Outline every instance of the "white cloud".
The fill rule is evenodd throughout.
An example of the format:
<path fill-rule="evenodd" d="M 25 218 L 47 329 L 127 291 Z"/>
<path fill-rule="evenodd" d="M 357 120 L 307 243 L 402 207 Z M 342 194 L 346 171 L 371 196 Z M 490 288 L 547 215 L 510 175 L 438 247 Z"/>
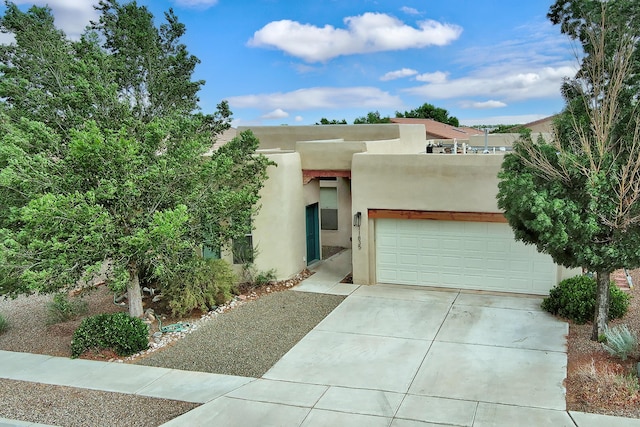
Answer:
<path fill-rule="evenodd" d="M 410 15 L 418 15 L 422 13 L 417 10 L 417 9 L 410 7 L 404 6 L 399 9 L 403 12 Z"/>
<path fill-rule="evenodd" d="M 303 74 L 313 72 L 318 70 L 318 68 L 307 64 L 299 63 L 297 63 L 292 65 L 293 67 L 298 73 Z"/>
<path fill-rule="evenodd" d="M 418 73 L 416 70 L 406 68 L 402 68 L 402 69 L 394 71 L 388 72 L 381 77 L 380 80 L 385 81 L 393 80 L 401 78 L 408 77 L 414 75 Z"/>
<path fill-rule="evenodd" d="M 448 74 L 440 71 L 430 73 L 424 73 L 416 76 L 416 80 L 418 81 L 432 83 L 444 83 L 447 79 Z"/>
<path fill-rule="evenodd" d="M 321 27 L 289 20 L 273 21 L 254 33 L 247 45 L 254 47 L 273 47 L 309 62 L 325 61 L 338 56 L 356 54 L 409 49 L 446 45 L 457 39 L 462 32 L 462 28 L 456 25 L 441 23 L 434 20 L 418 21 L 418 28 L 407 25 L 398 19 L 386 14 L 369 12 L 362 15 L 344 18 L 345 30 L 328 25 Z"/>
<path fill-rule="evenodd" d="M 503 102 L 495 100 L 488 100 L 486 101 L 478 101 L 480 102 L 472 101 L 463 101 L 461 104 L 461 108 L 470 109 L 490 109 L 506 107 L 508 105 Z"/>
<path fill-rule="evenodd" d="M 0 44 L 6 44 L 4 45 L 10 44 L 15 42 L 15 38 L 14 34 L 10 33 L 0 33 Z"/>
<path fill-rule="evenodd" d="M 289 116 L 289 113 L 279 108 L 276 109 L 262 116 L 261 117 L 261 118 L 266 119 L 278 119 L 285 118 Z"/>
<path fill-rule="evenodd" d="M 189 7 L 205 9 L 212 6 L 216 5 L 218 2 L 218 0 L 173 0 L 177 6 L 185 7 L 189 8 Z"/>
<path fill-rule="evenodd" d="M 296 116 L 294 120 L 297 122 L 302 122 L 304 120 L 302 116 Z"/>
<path fill-rule="evenodd" d="M 296 111 L 320 108 L 358 108 L 362 109 L 371 108 L 398 108 L 404 105 L 400 98 L 374 87 L 316 87 L 301 89 L 284 93 L 272 93 L 226 97 L 233 108 L 257 108 L 263 110 L 269 110 L 279 108 Z"/>
<path fill-rule="evenodd" d="M 56 26 L 61 29 L 72 39 L 78 39 L 91 20 L 97 20 L 99 15 L 93 6 L 98 4 L 98 1 L 58 0 L 18 0 L 13 2 L 18 5 L 27 5 L 48 6 L 51 8 L 55 21 Z"/>
<path fill-rule="evenodd" d="M 432 83 L 404 90 L 411 94 L 432 99 L 447 99 L 459 97 L 487 96 L 498 97 L 507 100 L 524 100 L 559 96 L 561 84 L 564 78 L 575 74 L 575 68 L 568 66 L 550 67 L 517 71 L 505 69 L 501 70 L 494 68 L 461 78 Z"/>

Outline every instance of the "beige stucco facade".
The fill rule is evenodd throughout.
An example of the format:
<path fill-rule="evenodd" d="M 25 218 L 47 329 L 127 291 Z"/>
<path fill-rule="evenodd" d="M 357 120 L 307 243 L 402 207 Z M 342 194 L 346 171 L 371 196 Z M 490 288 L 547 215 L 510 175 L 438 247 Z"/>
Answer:
<path fill-rule="evenodd" d="M 520 137 L 520 133 L 505 133 L 503 134 L 489 134 L 486 138 L 487 147 L 499 149 L 501 147 L 512 147 L 513 145 Z M 485 135 L 477 135 L 469 137 L 468 144 L 474 147 L 484 147 L 485 143 Z M 550 141 L 552 137 L 551 133 L 532 132 L 531 137 L 533 141 L 537 141 L 540 136 L 546 141 Z"/>
<path fill-rule="evenodd" d="M 265 272 L 273 270 L 278 279 L 286 279 L 298 273 L 306 267 L 305 217 L 303 208 L 307 202 L 317 201 L 318 197 L 317 191 L 313 191 L 312 186 L 302 188 L 302 172 L 300 156 L 297 152 L 263 151 L 262 153 L 277 165 L 267 168 L 268 178 L 260 192 L 260 206 L 252 222 L 253 229 L 252 238 L 254 249 L 254 259 L 253 266 L 256 272 Z M 233 264 L 233 254 L 227 249 L 222 251 L 222 257 Z M 235 264 L 234 270 L 241 278 L 243 265 Z"/>
<path fill-rule="evenodd" d="M 254 263 L 257 271 L 267 271 L 273 268 L 278 279 L 288 278 L 306 268 L 305 251 L 305 223 L 304 212 L 301 208 L 304 204 L 304 194 L 302 184 L 302 172 L 300 156 L 295 152 L 288 153 L 265 153 L 265 155 L 277 165 L 268 167 L 268 179 L 261 191 L 261 207 L 254 219 L 253 241 L 256 252 Z"/>
<path fill-rule="evenodd" d="M 376 284 L 376 246 L 375 237 L 376 219 L 368 217 L 370 210 L 412 211 L 427 212 L 470 212 L 500 215 L 501 211 L 497 206 L 498 174 L 503 158 L 503 153 L 482 155 L 425 154 L 427 142 L 423 127 L 419 125 L 386 124 L 382 125 L 357 125 L 250 127 L 260 141 L 260 148 L 278 167 L 269 167 L 269 177 L 261 194 L 261 208 L 254 221 L 254 244 L 259 251 L 254 264 L 261 271 L 275 269 L 278 278 L 285 278 L 297 273 L 307 265 L 307 224 L 305 209 L 319 203 L 321 187 L 336 187 L 338 196 L 338 229 L 318 232 L 319 245 L 352 247 L 353 279 L 356 284 Z M 573 273 L 558 266 L 557 273 L 558 281 Z M 493 146 L 508 143 L 511 136 L 492 139 Z M 359 212 L 361 216 L 360 227 L 353 226 L 353 216 Z"/>
<path fill-rule="evenodd" d="M 502 163 L 503 155 L 453 155 L 449 154 L 411 155 L 385 155 L 364 153 L 354 156 L 352 172 L 352 209 L 354 214 L 360 212 L 362 216 L 362 227 L 354 231 L 354 240 L 359 238 L 362 243 L 360 248 L 353 247 L 352 259 L 354 283 L 365 284 L 373 284 L 377 283 L 375 272 L 375 232 L 376 220 L 368 218 L 369 209 L 380 209 L 418 211 L 501 213 L 497 205 L 498 180 L 497 176 Z M 569 271 L 558 265 L 557 276 L 558 280 L 575 275 L 575 271 Z"/>

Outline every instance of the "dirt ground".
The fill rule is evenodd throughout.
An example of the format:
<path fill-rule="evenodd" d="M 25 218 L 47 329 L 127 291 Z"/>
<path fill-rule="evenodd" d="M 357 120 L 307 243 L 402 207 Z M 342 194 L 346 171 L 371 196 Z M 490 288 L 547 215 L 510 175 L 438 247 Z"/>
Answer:
<path fill-rule="evenodd" d="M 617 358 L 610 355 L 603 349 L 601 344 L 590 340 L 592 324 L 578 325 L 570 323 L 567 343 L 568 353 L 567 379 L 565 380 L 567 409 L 584 412 L 640 418 L 640 385 L 638 379 L 636 366 L 640 360 L 638 353 L 631 355 L 624 362 Z M 628 291 L 631 296 L 629 311 L 624 318 L 611 321 L 609 326 L 624 324 L 637 335 L 640 331 L 640 269 L 629 272 L 634 282 L 634 288 Z"/>

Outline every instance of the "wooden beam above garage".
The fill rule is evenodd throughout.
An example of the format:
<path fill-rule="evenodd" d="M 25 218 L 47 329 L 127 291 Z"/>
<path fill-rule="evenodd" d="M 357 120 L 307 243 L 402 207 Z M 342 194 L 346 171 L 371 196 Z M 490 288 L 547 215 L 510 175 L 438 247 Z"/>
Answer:
<path fill-rule="evenodd" d="M 507 223 L 507 220 L 502 213 L 465 212 L 441 211 L 426 211 L 404 210 L 374 209 L 368 209 L 368 217 L 376 219 L 384 218 L 391 219 L 416 219 L 429 220 L 452 221 L 482 222 Z"/>

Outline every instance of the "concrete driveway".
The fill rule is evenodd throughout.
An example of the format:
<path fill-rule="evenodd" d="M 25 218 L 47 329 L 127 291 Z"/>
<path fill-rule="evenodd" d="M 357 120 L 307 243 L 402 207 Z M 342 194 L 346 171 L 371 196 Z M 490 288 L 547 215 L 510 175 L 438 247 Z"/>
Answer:
<path fill-rule="evenodd" d="M 0 351 L 0 377 L 201 403 L 199 407 L 168 422 L 164 426 L 313 426 L 420 427 L 448 425 L 481 427 L 490 426 L 548 426 L 597 427 L 640 426 L 640 420 L 566 411 L 563 381 L 566 375 L 566 344 L 567 324 L 541 311 L 539 297 L 488 294 L 392 285 L 358 286 L 339 282 L 350 270 L 351 251 L 345 251 L 315 266 L 316 273 L 294 289 L 301 291 L 349 295 L 344 301 L 294 347 L 260 379 L 133 365 L 70 359 Z M 0 425 L 36 425 L 0 418 Z"/>
<path fill-rule="evenodd" d="M 557 426 L 576 426 L 566 410 L 563 383 L 566 374 L 566 344 L 567 324 L 541 311 L 540 298 L 481 294 L 392 285 L 358 286 L 342 304 L 306 336 L 261 378 L 245 385 L 172 421 L 166 425 L 213 425 L 217 422 L 229 426 L 268 425 L 299 426 L 357 425 L 368 426 L 423 426 L 433 424 L 472 426 L 506 425 Z"/>

